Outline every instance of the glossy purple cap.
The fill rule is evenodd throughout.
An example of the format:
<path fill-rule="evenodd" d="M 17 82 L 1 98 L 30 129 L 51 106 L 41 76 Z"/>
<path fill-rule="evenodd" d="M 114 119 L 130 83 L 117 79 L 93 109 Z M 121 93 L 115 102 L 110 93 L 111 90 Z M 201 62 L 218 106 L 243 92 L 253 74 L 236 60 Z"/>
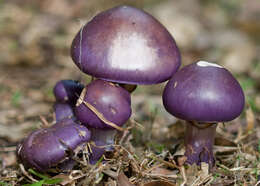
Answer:
<path fill-rule="evenodd" d="M 64 103 L 68 103 L 72 105 L 75 105 L 79 95 L 80 95 L 81 91 L 83 90 L 84 86 L 77 81 L 71 80 L 59 80 L 54 87 L 53 92 L 57 101 L 60 102 Z"/>
<path fill-rule="evenodd" d="M 76 65 L 85 73 L 101 79 L 119 83 L 134 84 L 153 84 L 160 83 L 167 80 L 176 72 L 180 65 L 181 61 L 180 53 L 173 38 L 163 25 L 150 15 L 142 10 L 128 6 L 119 6 L 98 14 L 79 31 L 73 41 L 71 48 L 71 56 Z"/>
<path fill-rule="evenodd" d="M 67 156 L 68 156 L 67 152 L 75 150 L 79 146 L 90 140 L 91 135 L 89 130 L 85 127 L 81 125 L 77 124 L 71 119 L 66 119 L 68 120 L 63 120 L 57 123 L 50 128 L 42 129 L 37 130 L 32 133 L 18 146 L 17 151 L 17 155 L 20 160 L 27 168 L 31 167 L 36 169 L 40 171 L 46 171 L 51 168 L 66 160 Z"/>
<path fill-rule="evenodd" d="M 173 115 L 184 120 L 203 122 L 224 122 L 232 120 L 239 116 L 244 107 L 245 98 L 241 86 L 228 70 L 216 64 L 203 61 L 201 61 L 188 65 L 183 68 L 174 75 L 167 84 L 163 93 L 163 103 L 167 111 Z"/>
<path fill-rule="evenodd" d="M 121 126 L 128 120 L 131 115 L 131 106 L 130 93 L 126 90 L 121 87 L 109 82 L 102 80 L 95 80 L 86 86 L 86 90 L 83 100 L 92 105 L 97 110 L 109 121 L 119 126 Z M 101 121 L 98 116 L 87 107 L 82 101 L 78 101 L 78 102 L 75 108 L 75 114 L 78 120 L 85 125 L 95 128 L 113 128 Z M 84 95 L 84 89 L 83 92 Z"/>

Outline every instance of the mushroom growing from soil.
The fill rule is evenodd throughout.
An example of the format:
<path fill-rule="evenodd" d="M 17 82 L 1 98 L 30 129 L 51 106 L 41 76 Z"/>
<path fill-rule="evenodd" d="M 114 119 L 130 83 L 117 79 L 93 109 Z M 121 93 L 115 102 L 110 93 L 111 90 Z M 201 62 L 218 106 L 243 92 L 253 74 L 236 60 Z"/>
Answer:
<path fill-rule="evenodd" d="M 23 163 L 26 168 L 34 168 L 39 171 L 43 172 L 47 171 L 52 168 L 55 168 L 66 161 L 70 162 L 69 161 L 74 151 L 78 148 L 84 148 L 84 145 L 90 140 L 91 134 L 89 130 L 84 126 L 76 123 L 70 119 L 60 121 L 49 128 L 45 128 L 39 129 L 33 132 L 18 145 L 17 150 L 17 155 L 19 160 Z"/>
<path fill-rule="evenodd" d="M 187 121 L 187 130 L 185 134 L 185 149 L 186 147 L 185 155 L 187 159 L 186 163 L 191 164 L 196 163 L 198 166 L 202 162 L 208 163 L 210 168 L 214 166 L 215 161 L 212 149 L 214 144 L 214 140 L 217 123 L 231 121 L 240 115 L 244 107 L 245 98 L 241 86 L 228 70 L 217 64 L 204 61 L 199 61 L 199 62 L 188 65 L 184 67 L 174 75 L 167 84 L 163 93 L 163 103 L 167 111 L 176 117 Z"/>
<path fill-rule="evenodd" d="M 130 96 L 116 85 L 112 85 L 112 83 L 104 83 L 108 81 L 123 87 L 131 93 L 139 84 L 155 84 L 163 82 L 169 79 L 178 69 L 181 63 L 180 53 L 174 39 L 164 26 L 160 23 L 151 15 L 139 9 L 129 6 L 118 6 L 98 14 L 79 30 L 72 43 L 71 48 L 71 56 L 74 62 L 81 71 L 96 78 L 104 80 L 102 85 L 99 86 L 99 93 L 104 85 L 106 89 L 117 90 L 113 94 L 103 90 L 105 95 L 101 95 L 107 98 L 103 100 L 86 88 L 87 93 L 86 97 L 92 96 L 91 101 L 91 105 L 99 112 L 104 113 L 104 119 L 111 121 L 117 125 L 122 126 L 130 116 L 131 112 L 130 101 Z M 87 109 L 86 105 L 82 104 L 76 108 L 76 115 L 78 119 L 89 126 L 95 127 L 97 133 L 97 128 L 111 128 L 106 124 L 101 122 L 100 117 Z M 115 105 L 110 111 L 105 100 L 109 100 L 108 97 L 120 99 L 109 103 Z M 83 117 L 83 107 L 89 113 Z M 84 98 L 85 104 L 90 100 Z M 95 102 L 100 104 L 99 107 L 94 104 Z M 124 106 L 120 105 L 121 100 Z M 92 136 L 95 136 L 94 131 Z M 113 110 L 116 110 L 115 114 Z"/>
<path fill-rule="evenodd" d="M 116 131 L 112 129 L 122 126 L 128 119 L 131 115 L 131 104 L 130 93 L 126 90 L 121 87 L 109 82 L 102 80 L 94 80 L 84 88 L 82 92 L 75 108 L 75 113 L 76 117 L 82 124 L 92 128 L 91 130 L 94 130 L 92 139 L 96 144 L 97 146 L 104 145 L 104 146 L 113 144 L 112 140 L 116 132 Z M 95 152 L 93 154 L 95 157 Z M 97 137 L 100 136 L 100 138 Z"/>

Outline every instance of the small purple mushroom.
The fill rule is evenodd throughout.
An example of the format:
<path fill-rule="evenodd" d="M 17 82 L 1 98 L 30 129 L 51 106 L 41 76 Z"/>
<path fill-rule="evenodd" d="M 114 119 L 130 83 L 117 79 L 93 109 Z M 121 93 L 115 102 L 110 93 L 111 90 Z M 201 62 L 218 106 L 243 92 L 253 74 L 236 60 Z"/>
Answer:
<path fill-rule="evenodd" d="M 218 122 L 225 122 L 233 120 L 240 115 L 244 107 L 245 98 L 241 87 L 236 79 L 232 75 L 230 72 L 221 66 L 213 63 L 209 63 L 205 61 L 199 61 L 199 62 L 188 65 L 183 68 L 174 75 L 167 84 L 163 93 L 163 103 L 167 111 L 173 115 L 179 118 L 187 121 L 187 130 L 185 136 L 185 144 L 186 150 L 185 155 L 187 158 L 187 163 L 191 164 L 195 163 L 199 165 L 202 161 L 208 163 L 210 167 L 214 166 L 214 162 L 215 162 L 212 150 L 213 147 L 216 127 Z"/>
<path fill-rule="evenodd" d="M 66 103 L 67 103 L 73 106 L 75 105 L 78 98 L 80 94 L 84 87 L 83 85 L 76 81 L 72 80 L 59 80 L 54 87 L 53 92 L 55 96 L 57 102 Z"/>
<path fill-rule="evenodd" d="M 117 133 L 114 127 L 109 125 L 100 118 L 100 114 L 108 121 L 120 127 L 128 120 L 131 115 L 131 106 L 130 93 L 123 88 L 110 82 L 102 80 L 95 80 L 86 86 L 81 95 L 75 108 L 75 114 L 78 120 L 83 124 L 89 127 L 91 127 L 92 135 L 91 141 L 96 144 L 91 146 L 92 150 L 92 154 L 90 156 L 90 163 L 93 164 L 107 151 L 113 150 L 113 148 L 107 148 L 114 143 L 114 135 Z M 86 104 L 92 105 L 98 112 L 98 114 L 94 112 Z"/>
<path fill-rule="evenodd" d="M 176 72 L 180 65 L 181 61 L 179 51 L 173 38 L 163 25 L 150 15 L 142 10 L 128 6 L 119 6 L 98 14 L 79 31 L 72 42 L 71 51 L 72 59 L 79 68 L 83 72 L 97 78 L 113 82 L 125 84 L 153 84 L 160 83 L 167 80 Z"/>
<path fill-rule="evenodd" d="M 39 171 L 44 172 L 65 162 L 65 161 L 69 161 L 71 153 L 78 147 L 82 146 L 83 149 L 84 144 L 90 140 L 91 134 L 89 130 L 85 127 L 76 123 L 72 119 L 67 119 L 59 122 L 49 128 L 44 129 L 40 129 L 33 132 L 18 145 L 17 150 L 18 159 L 23 163 L 26 168 L 34 168 Z"/>
<path fill-rule="evenodd" d="M 97 80 L 90 82 L 82 92 L 75 108 L 75 114 L 78 120 L 83 124 L 93 128 L 106 129 L 114 129 L 103 121 L 98 114 L 93 112 L 86 104 L 86 103 L 91 105 L 107 120 L 117 125 L 117 126 L 121 126 L 128 120 L 131 115 L 131 103 L 130 96 L 129 92 L 121 87 L 109 82 L 102 80 Z"/>

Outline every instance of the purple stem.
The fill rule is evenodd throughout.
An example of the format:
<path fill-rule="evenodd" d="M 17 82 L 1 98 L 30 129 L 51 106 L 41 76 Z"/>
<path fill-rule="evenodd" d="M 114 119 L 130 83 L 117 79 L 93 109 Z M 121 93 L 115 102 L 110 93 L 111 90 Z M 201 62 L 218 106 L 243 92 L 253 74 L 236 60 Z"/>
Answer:
<path fill-rule="evenodd" d="M 102 156 L 105 152 L 114 150 L 113 146 L 114 144 L 114 139 L 117 132 L 116 130 L 108 130 L 100 129 L 90 128 L 92 134 L 91 141 L 95 143 L 95 146 L 91 145 L 92 153 L 89 158 L 90 165 L 91 164 L 95 164 Z"/>
<path fill-rule="evenodd" d="M 185 155 L 187 158 L 186 163 L 190 164 L 194 164 L 195 162 L 198 166 L 199 165 L 203 162 L 208 163 L 211 169 L 214 165 L 215 161 L 213 153 L 213 147 L 217 124 L 215 123 L 203 128 L 201 128 L 195 125 L 191 122 L 187 122 L 187 127 L 185 137 L 185 149 L 186 147 Z"/>

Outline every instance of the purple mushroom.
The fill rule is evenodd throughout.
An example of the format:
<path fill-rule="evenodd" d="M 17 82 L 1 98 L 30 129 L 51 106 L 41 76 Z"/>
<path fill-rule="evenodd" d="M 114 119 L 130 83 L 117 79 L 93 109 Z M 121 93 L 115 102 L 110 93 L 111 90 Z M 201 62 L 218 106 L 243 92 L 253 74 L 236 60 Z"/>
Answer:
<path fill-rule="evenodd" d="M 130 95 L 128 91 L 119 86 L 109 82 L 102 80 L 97 80 L 90 82 L 82 92 L 75 109 L 75 114 L 78 120 L 83 124 L 89 127 L 91 127 L 92 135 L 91 141 L 95 143 L 94 147 L 92 144 L 93 151 L 90 157 L 90 163 L 95 163 L 105 152 L 114 149 L 106 147 L 113 145 L 114 137 L 116 131 L 112 125 L 112 127 L 100 117 L 100 115 L 108 121 L 111 122 L 117 126 L 121 126 L 128 120 L 131 115 L 131 104 Z M 89 106 L 89 104 L 96 109 L 93 111 Z M 95 110 L 98 111 L 98 114 L 94 112 Z"/>
<path fill-rule="evenodd" d="M 89 84 L 83 92 L 75 110 L 76 117 L 84 124 L 96 129 L 92 136 L 97 146 L 107 144 L 106 140 L 94 138 L 96 132 L 98 137 L 102 130 L 112 130 L 112 128 L 104 119 L 118 126 L 122 126 L 127 121 L 131 114 L 131 106 L 130 93 L 135 90 L 137 84 L 154 84 L 163 82 L 169 79 L 177 70 L 180 66 L 181 60 L 180 53 L 173 38 L 163 25 L 150 15 L 142 10 L 128 6 L 119 6 L 100 13 L 79 30 L 72 43 L 71 50 L 71 56 L 74 62 L 82 72 L 102 80 L 97 80 Z M 93 106 L 100 114 L 92 111 L 89 106 Z M 97 159 L 98 155 L 103 153 L 92 154 L 93 159 Z M 102 134 L 107 137 L 111 135 L 108 131 Z M 119 86 L 106 82 L 107 81 L 119 84 Z"/>
<path fill-rule="evenodd" d="M 66 103 L 67 103 L 73 106 L 75 105 L 78 98 L 80 94 L 84 87 L 84 86 L 77 81 L 71 80 L 59 80 L 54 87 L 53 92 L 55 96 L 57 102 Z"/>
<path fill-rule="evenodd" d="M 153 84 L 160 83 L 167 80 L 176 72 L 180 65 L 180 53 L 173 38 L 163 25 L 150 15 L 142 10 L 128 6 L 119 6 L 97 14 L 92 20 L 82 27 L 73 40 L 71 48 L 71 55 L 73 60 L 80 70 L 87 74 L 97 78 L 113 82 L 125 84 Z"/>
<path fill-rule="evenodd" d="M 82 146 L 83 149 L 84 144 L 90 140 L 90 131 L 85 127 L 76 123 L 70 119 L 66 119 L 68 120 L 63 120 L 57 123 L 50 128 L 42 129 L 37 130 L 31 133 L 28 137 L 24 139 L 22 143 L 18 145 L 17 152 L 18 158 L 24 165 L 27 168 L 31 167 L 43 172 L 47 171 L 52 168 L 58 166 L 58 165 L 70 160 L 72 152 L 78 147 Z"/>
<path fill-rule="evenodd" d="M 106 122 L 102 121 L 100 117 L 95 113 L 85 104 L 87 103 L 91 105 L 107 120 L 114 123 L 118 126 L 122 126 L 129 118 L 131 115 L 131 105 L 130 94 L 124 89 L 112 83 L 102 80 L 96 80 L 88 84 L 84 90 L 83 90 L 75 108 L 75 114 L 78 120 L 82 123 L 90 127 L 104 129 L 113 129 L 113 127 L 109 126 Z"/>
<path fill-rule="evenodd" d="M 76 102 L 84 87 L 83 85 L 76 81 L 72 80 L 59 80 L 54 87 L 53 92 L 55 96 L 56 100 L 56 102 L 54 106 L 54 109 L 56 121 L 57 122 L 63 119 L 68 118 L 74 118 L 74 109 Z"/>
<path fill-rule="evenodd" d="M 183 68 L 174 75 L 167 84 L 163 93 L 163 103 L 167 111 L 173 115 L 179 118 L 187 121 L 187 130 L 185 136 L 185 144 L 186 150 L 185 155 L 187 158 L 187 163 L 191 164 L 195 163 L 199 165 L 202 161 L 208 163 L 210 167 L 214 166 L 214 162 L 215 162 L 212 150 L 214 141 L 216 127 L 218 122 L 225 122 L 233 120 L 240 115 L 244 107 L 245 98 L 241 87 L 236 79 L 232 75 L 230 72 L 221 66 L 213 63 L 209 63 L 205 61 L 201 61 L 188 65 Z"/>

